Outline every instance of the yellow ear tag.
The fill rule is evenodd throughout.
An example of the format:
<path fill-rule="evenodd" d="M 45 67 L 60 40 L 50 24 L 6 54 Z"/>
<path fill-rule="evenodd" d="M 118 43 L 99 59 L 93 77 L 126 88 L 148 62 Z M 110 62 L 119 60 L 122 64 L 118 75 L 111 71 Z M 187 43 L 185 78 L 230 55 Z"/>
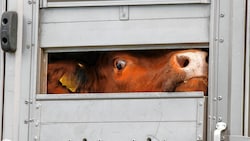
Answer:
<path fill-rule="evenodd" d="M 76 92 L 78 86 L 77 79 L 75 75 L 71 73 L 65 73 L 60 79 L 59 81 L 61 82 L 62 86 L 64 86 L 69 90 L 72 92 Z"/>

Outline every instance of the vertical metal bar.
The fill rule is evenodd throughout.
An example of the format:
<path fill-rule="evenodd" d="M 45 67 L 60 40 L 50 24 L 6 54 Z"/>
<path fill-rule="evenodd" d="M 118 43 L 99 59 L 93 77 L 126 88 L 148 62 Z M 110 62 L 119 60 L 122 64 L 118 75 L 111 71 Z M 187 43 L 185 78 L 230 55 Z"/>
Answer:
<path fill-rule="evenodd" d="M 250 2 L 247 1 L 247 6 L 246 27 L 246 45 L 245 64 L 245 95 L 244 100 L 245 98 L 244 109 L 245 107 L 244 111 L 245 115 L 244 116 L 244 136 L 249 136 L 250 134 L 250 129 L 249 131 L 250 124 L 249 120 L 250 114 L 249 116 L 250 110 L 249 105 L 250 95 L 249 97 L 250 91 L 250 59 L 250 17 L 249 19 L 250 13 Z"/>
<path fill-rule="evenodd" d="M 213 139 L 213 132 L 215 128 L 216 122 L 217 108 L 217 104 L 216 99 L 218 91 L 218 66 L 217 62 L 218 58 L 218 39 L 219 33 L 218 28 L 219 18 L 218 20 L 219 1 L 215 0 L 211 0 L 211 4 L 210 11 L 211 11 L 210 16 L 210 33 L 209 38 L 210 36 L 209 47 L 209 88 L 208 107 L 207 105 L 208 109 L 207 134 L 207 140 L 210 141 Z"/>
<path fill-rule="evenodd" d="M 48 1 L 46 0 L 42 0 L 42 5 L 40 7 L 44 8 L 48 7 Z"/>
<path fill-rule="evenodd" d="M 4 105 L 3 106 L 4 92 L 4 70 L 5 72 L 4 67 L 5 69 L 4 65 L 5 55 L 3 51 L 1 49 L 0 52 L 0 140 L 2 140 L 2 136 L 3 120 L 2 121 L 3 117 L 3 107 Z M 1 14 L 6 11 L 6 0 L 1 0 L 0 3 L 1 6 L 0 7 Z"/>
<path fill-rule="evenodd" d="M 31 32 L 31 39 L 32 49 L 30 53 L 32 54 L 30 57 L 30 68 L 31 66 L 30 73 L 31 73 L 30 78 L 30 99 L 32 99 L 36 102 L 31 106 L 30 107 L 30 113 L 29 113 L 31 118 L 35 119 L 35 123 L 30 126 L 29 137 L 30 140 L 39 140 L 39 131 L 40 133 L 39 122 L 40 121 L 36 120 L 40 118 L 40 114 L 39 109 L 40 105 L 36 100 L 36 95 L 39 90 L 40 93 L 40 85 L 41 87 L 40 80 L 40 74 L 45 70 L 41 70 L 41 66 L 42 60 L 40 59 L 44 59 L 41 48 L 39 46 L 39 41 L 38 37 L 39 31 L 39 10 L 40 6 L 36 4 L 34 6 L 33 4 L 32 14 L 33 12 L 32 16 L 33 22 Z M 47 0 L 43 0 L 43 2 L 46 1 L 47 3 Z M 47 58 L 46 56 L 46 60 L 47 62 Z M 46 82 L 48 81 L 44 81 L 42 82 Z"/>
<path fill-rule="evenodd" d="M 29 42 L 27 40 L 31 34 L 27 34 L 28 27 L 30 27 L 32 20 L 29 16 L 33 14 L 30 10 L 33 1 L 25 0 L 8 0 L 7 10 L 12 11 L 16 11 L 20 15 L 25 15 L 23 16 L 18 16 L 18 26 L 17 45 L 17 49 L 15 53 L 6 53 L 5 73 L 4 102 L 3 138 L 3 140 L 28 140 L 28 133 L 29 125 L 24 122 L 31 119 L 28 117 L 29 109 L 29 105 L 24 102 L 29 99 L 29 85 L 30 77 L 29 79 L 30 74 L 28 70 L 29 61 L 27 61 L 29 57 L 29 50 L 31 50 L 31 44 L 26 44 Z"/>
<path fill-rule="evenodd" d="M 212 131 L 215 127 L 215 122 L 222 121 L 227 123 L 230 128 L 223 133 L 230 135 L 242 135 L 243 131 L 243 111 L 244 79 L 244 58 L 245 52 L 244 48 L 245 28 L 245 0 L 219 0 L 221 1 L 211 0 L 211 22 L 210 26 L 211 31 L 210 40 L 210 58 L 209 62 L 211 66 L 209 71 L 210 71 L 209 89 L 211 94 L 209 100 L 210 105 L 209 108 L 209 124 L 208 130 L 211 135 Z M 211 136 L 208 136 L 208 140 L 212 140 Z"/>
<path fill-rule="evenodd" d="M 230 62 L 229 67 L 230 65 L 230 77 L 231 75 L 229 86 L 229 90 L 230 102 L 229 100 L 230 107 L 228 115 L 231 117 L 228 121 L 228 125 L 230 125 L 229 135 L 243 135 L 243 118 L 244 90 L 244 68 L 245 60 L 244 62 L 245 50 L 245 27 L 246 1 L 244 0 L 231 0 L 229 16 L 230 16 L 230 33 L 229 48 L 230 52 L 229 56 Z M 225 4 L 227 2 L 229 2 L 225 0 Z"/>
<path fill-rule="evenodd" d="M 21 51 L 22 45 L 19 43 L 22 43 L 22 39 L 19 37 L 22 37 L 22 16 L 18 16 L 18 20 L 17 51 L 14 53 L 6 53 L 5 58 L 5 77 L 4 84 L 5 82 L 4 89 L 4 101 L 3 128 L 3 141 L 4 139 L 11 140 L 18 140 L 18 131 L 19 117 L 20 111 L 18 110 L 20 105 L 20 84 L 18 83 L 20 80 L 20 67 L 21 55 L 22 49 Z M 22 15 L 22 9 L 23 1 L 21 0 L 7 0 L 7 10 L 10 11 L 17 11 L 18 14 Z"/>

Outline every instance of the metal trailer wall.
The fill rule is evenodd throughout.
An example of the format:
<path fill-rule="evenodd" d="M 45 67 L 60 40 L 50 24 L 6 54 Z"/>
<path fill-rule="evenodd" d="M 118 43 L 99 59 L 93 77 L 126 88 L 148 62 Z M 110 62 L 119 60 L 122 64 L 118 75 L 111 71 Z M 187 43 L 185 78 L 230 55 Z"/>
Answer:
<path fill-rule="evenodd" d="M 246 21 L 246 42 L 246 47 L 245 64 L 245 101 L 244 114 L 245 112 L 244 119 L 244 136 L 250 136 L 250 128 L 249 130 L 250 124 L 250 107 L 249 102 L 250 98 L 249 93 L 250 95 L 250 16 L 250 3 L 248 0 L 247 2 Z"/>
<path fill-rule="evenodd" d="M 5 64 L 4 99 L 4 104 L 3 127 L 3 140 L 19 141 L 23 141 L 28 140 L 29 131 L 28 129 L 28 125 L 23 122 L 29 118 L 29 107 L 24 102 L 29 100 L 30 90 L 32 87 L 30 81 L 30 64 L 31 48 L 26 47 L 28 46 L 31 38 L 31 32 L 30 28 L 32 27 L 28 22 L 32 17 L 33 13 L 32 8 L 26 0 L 7 0 L 7 11 L 16 11 L 18 14 L 17 48 L 16 52 L 12 53 L 7 52 L 5 58 Z"/>
<path fill-rule="evenodd" d="M 3 90 L 4 84 L 4 58 L 5 60 L 4 55 L 4 53 L 1 49 L 0 51 L 0 140 L 2 140 L 2 124 L 3 108 L 3 98 L 4 88 Z M 6 1 L 2 0 L 1 2 L 0 0 L 0 13 L 4 13 L 2 12 L 6 11 Z"/>
<path fill-rule="evenodd" d="M 247 0 L 211 0 L 209 44 L 209 86 L 208 109 L 208 116 L 207 141 L 213 141 L 213 133 L 216 127 L 216 122 L 225 122 L 228 126 L 225 132 L 223 132 L 223 139 L 231 141 L 239 141 L 250 140 L 247 133 L 249 129 L 247 124 L 249 117 L 247 108 L 243 108 L 248 106 L 249 85 L 247 78 L 245 82 L 245 76 L 249 77 L 249 68 L 248 63 L 245 68 L 245 54 L 247 62 L 249 62 L 249 22 L 247 25 L 247 47 L 245 50 L 245 42 L 246 22 L 245 17 Z M 38 46 L 38 27 L 39 11 L 36 11 L 39 7 L 38 1 L 15 0 L 8 0 L 7 10 L 17 11 L 19 16 L 18 23 L 18 42 L 16 53 L 6 53 L 5 67 L 4 96 L 5 100 L 3 122 L 3 139 L 8 139 L 14 141 L 21 141 L 34 140 L 34 132 L 31 127 L 35 125 L 32 122 L 32 115 L 37 106 L 32 101 L 36 99 L 36 77 L 38 73 L 36 69 L 30 66 L 39 66 L 38 62 L 39 50 L 33 48 Z"/>
<path fill-rule="evenodd" d="M 209 115 L 209 120 L 208 129 L 211 134 L 211 138 L 215 126 L 215 122 L 222 121 L 228 124 L 228 127 L 225 134 L 229 136 L 230 140 L 234 140 L 234 137 L 238 136 L 239 137 L 243 135 L 243 112 L 244 80 L 244 67 L 245 45 L 245 7 L 246 1 L 243 0 L 239 1 L 233 0 L 229 1 L 223 0 L 218 1 L 214 0 L 216 1 L 212 1 L 212 13 L 213 19 L 211 19 L 211 25 L 214 25 L 211 29 L 211 33 L 210 42 L 211 50 L 210 54 L 213 59 L 210 63 L 210 75 L 215 75 L 210 77 L 210 92 L 209 109 L 209 113 L 213 113 L 215 115 Z"/>

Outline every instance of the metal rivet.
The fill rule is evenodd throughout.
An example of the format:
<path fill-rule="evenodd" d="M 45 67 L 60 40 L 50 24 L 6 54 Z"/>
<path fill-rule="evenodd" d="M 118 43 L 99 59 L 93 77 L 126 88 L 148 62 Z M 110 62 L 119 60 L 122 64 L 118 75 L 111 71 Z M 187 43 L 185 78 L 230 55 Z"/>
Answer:
<path fill-rule="evenodd" d="M 25 104 L 29 104 L 29 101 L 27 100 L 25 100 Z"/>
<path fill-rule="evenodd" d="M 25 104 L 33 104 L 33 101 L 31 100 L 25 100 Z"/>
<path fill-rule="evenodd" d="M 29 5 L 34 4 L 37 3 L 33 0 L 28 0 L 28 4 L 31 4 Z"/>
<path fill-rule="evenodd" d="M 197 125 L 202 125 L 202 121 L 201 121 L 197 123 L 199 124 Z"/>
<path fill-rule="evenodd" d="M 203 102 L 199 102 L 199 106 L 203 106 Z"/>
<path fill-rule="evenodd" d="M 218 96 L 218 99 L 219 101 L 223 99 L 223 97 L 222 96 Z"/>
<path fill-rule="evenodd" d="M 31 4 L 34 2 L 32 0 L 28 0 L 28 4 L 32 5 Z"/>
<path fill-rule="evenodd" d="M 221 140 L 225 140 L 225 136 L 223 136 L 222 135 Z"/>
<path fill-rule="evenodd" d="M 218 121 L 221 122 L 222 121 L 222 117 L 218 117 Z"/>
<path fill-rule="evenodd" d="M 41 104 L 39 103 L 36 104 L 36 109 L 39 109 L 41 106 Z"/>
<path fill-rule="evenodd" d="M 37 141 L 38 140 L 38 136 L 35 136 L 34 139 L 34 141 Z"/>
<path fill-rule="evenodd" d="M 33 120 L 35 119 L 27 119 L 29 120 L 24 120 L 24 124 L 28 124 L 35 121 Z"/>
<path fill-rule="evenodd" d="M 223 41 L 225 40 L 221 38 L 219 41 L 221 43 L 225 42 Z"/>
<path fill-rule="evenodd" d="M 216 120 L 216 117 L 214 115 L 212 119 L 215 120 Z"/>
<path fill-rule="evenodd" d="M 35 127 L 38 127 L 39 125 L 39 120 L 36 120 L 35 125 Z"/>
<path fill-rule="evenodd" d="M 225 17 L 225 15 L 226 14 L 222 13 L 220 15 L 221 18 Z"/>
<path fill-rule="evenodd" d="M 27 24 L 31 24 L 32 22 L 30 19 L 27 23 Z"/>
<path fill-rule="evenodd" d="M 26 45 L 26 48 L 29 49 L 30 49 L 30 45 Z"/>
<path fill-rule="evenodd" d="M 212 101 L 217 101 L 217 97 L 216 97 L 212 99 L 214 100 Z"/>
<path fill-rule="evenodd" d="M 202 138 L 200 134 L 197 138 L 198 141 L 201 140 L 202 140 Z"/>

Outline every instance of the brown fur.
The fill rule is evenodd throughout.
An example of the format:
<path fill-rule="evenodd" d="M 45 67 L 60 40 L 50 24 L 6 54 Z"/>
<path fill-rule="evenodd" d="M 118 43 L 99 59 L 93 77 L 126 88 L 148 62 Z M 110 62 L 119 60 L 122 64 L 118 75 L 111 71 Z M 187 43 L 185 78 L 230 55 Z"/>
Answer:
<path fill-rule="evenodd" d="M 181 67 L 173 60 L 176 53 L 185 52 L 183 51 L 165 51 L 143 51 L 108 52 L 101 54 L 95 65 L 86 67 L 86 73 L 83 77 L 77 79 L 86 79 L 86 82 L 79 85 L 79 92 L 84 93 L 92 93 L 101 92 L 105 93 L 122 92 L 149 92 L 184 91 L 203 91 L 207 94 L 207 74 L 201 77 L 193 78 L 189 80 L 184 80 L 186 73 L 178 68 Z M 68 93 L 70 92 L 65 86 L 61 86 L 58 82 L 62 75 L 69 72 L 75 73 L 76 71 L 77 62 L 71 61 L 59 61 L 48 65 L 48 93 Z M 115 62 L 118 60 L 122 60 L 126 61 L 126 66 L 121 71 L 115 67 Z M 196 50 L 188 50 L 191 51 L 198 51 Z"/>

